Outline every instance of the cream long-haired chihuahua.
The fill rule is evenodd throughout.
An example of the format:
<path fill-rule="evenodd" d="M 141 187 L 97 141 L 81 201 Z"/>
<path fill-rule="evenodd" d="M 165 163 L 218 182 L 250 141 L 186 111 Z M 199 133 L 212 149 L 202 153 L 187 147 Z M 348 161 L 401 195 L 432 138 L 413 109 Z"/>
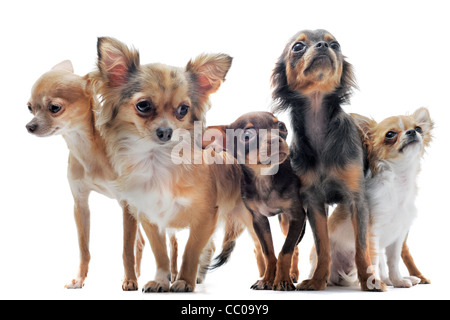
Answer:
<path fill-rule="evenodd" d="M 230 216 L 239 216 L 241 212 L 251 227 L 251 218 L 244 208 L 240 194 L 240 172 L 238 166 L 197 164 L 175 164 L 172 160 L 173 150 L 180 142 L 176 132 L 184 131 L 193 136 L 195 121 L 203 125 L 206 111 L 210 108 L 209 96 L 219 89 L 231 65 L 232 58 L 224 54 L 204 54 L 188 62 L 184 69 L 157 63 L 140 65 L 139 52 L 112 38 L 98 38 L 98 72 L 94 78 L 96 91 L 100 97 L 96 124 L 106 142 L 106 150 L 119 177 L 117 181 L 123 199 L 137 207 L 137 215 L 150 241 L 157 264 L 156 279 L 144 285 L 143 292 L 169 291 L 188 292 L 195 290 L 197 272 L 200 256 L 215 230 L 218 218 L 222 213 L 233 212 Z M 177 280 L 170 287 L 169 276 L 169 263 L 164 232 L 165 228 L 187 228 L 191 228 Z"/>
<path fill-rule="evenodd" d="M 396 287 L 410 287 L 418 283 L 431 283 L 417 269 L 406 245 L 406 238 L 417 212 L 415 205 L 417 190 L 416 180 L 420 170 L 420 163 L 426 147 L 428 147 L 432 138 L 433 122 L 426 108 L 420 108 L 409 116 L 397 116 L 388 118 L 379 123 L 373 120 L 360 115 L 354 114 L 352 116 L 359 126 L 368 154 L 369 173 L 366 178 L 366 189 L 370 212 L 370 228 L 372 252 L 372 261 L 376 273 L 380 273 L 381 280 L 388 285 Z M 332 264 L 330 279 L 330 284 L 341 285 L 352 285 L 357 281 L 354 263 L 354 239 L 350 213 L 345 211 L 344 207 L 338 206 L 330 218 L 330 233 Z M 400 272 L 399 263 L 402 258 L 409 271 L 411 277 L 403 277 Z"/>
<path fill-rule="evenodd" d="M 77 229 L 80 252 L 80 264 L 77 276 L 67 284 L 65 288 L 83 288 L 87 276 L 90 259 L 89 245 L 90 231 L 90 213 L 88 201 L 89 195 L 93 190 L 112 199 L 119 199 L 113 182 L 118 178 L 107 157 L 105 145 L 94 123 L 93 104 L 93 99 L 89 84 L 89 75 L 82 77 L 74 74 L 72 63 L 67 60 L 58 64 L 39 78 L 33 86 L 31 97 L 28 103 L 28 109 L 35 116 L 26 126 L 28 132 L 40 137 L 46 137 L 54 135 L 62 135 L 66 142 L 69 149 L 68 178 L 74 201 L 74 212 Z M 123 257 L 125 276 L 122 286 L 123 290 L 138 290 L 137 278 L 140 272 L 140 263 L 142 254 L 143 239 L 139 232 L 137 246 L 136 273 L 134 248 L 138 224 L 131 213 L 134 209 L 123 201 L 119 203 L 123 209 L 124 227 L 124 238 Z"/>

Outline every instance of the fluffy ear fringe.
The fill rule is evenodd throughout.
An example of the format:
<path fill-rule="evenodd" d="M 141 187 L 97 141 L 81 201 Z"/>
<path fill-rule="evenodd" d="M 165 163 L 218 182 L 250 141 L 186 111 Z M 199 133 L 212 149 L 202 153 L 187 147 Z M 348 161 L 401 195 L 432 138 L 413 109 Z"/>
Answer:
<path fill-rule="evenodd" d="M 225 54 L 203 54 L 189 61 L 186 67 L 186 71 L 190 73 L 194 76 L 194 80 L 198 88 L 196 89 L 203 95 L 207 96 L 217 91 L 225 78 L 232 64 L 232 57 Z"/>
<path fill-rule="evenodd" d="M 97 65 L 103 77 L 109 81 L 109 87 L 114 88 L 125 85 L 130 75 L 138 70 L 140 63 L 139 52 L 133 48 L 129 48 L 121 42 L 113 38 L 105 37 L 99 37 L 97 43 L 98 61 Z"/>
<path fill-rule="evenodd" d="M 433 137 L 432 132 L 434 128 L 434 122 L 431 118 L 430 114 L 427 108 L 422 107 L 422 108 L 417 109 L 412 115 L 413 118 L 417 121 L 419 126 L 421 126 L 424 132 L 424 146 L 427 147 L 431 142 Z"/>

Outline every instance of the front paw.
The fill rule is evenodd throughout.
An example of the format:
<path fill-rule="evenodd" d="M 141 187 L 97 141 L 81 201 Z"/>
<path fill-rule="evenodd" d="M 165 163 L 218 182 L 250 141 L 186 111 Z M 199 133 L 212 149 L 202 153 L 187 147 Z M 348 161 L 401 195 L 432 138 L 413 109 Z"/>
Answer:
<path fill-rule="evenodd" d="M 301 291 L 305 290 L 312 291 L 324 290 L 326 288 L 327 284 L 328 283 L 324 280 L 308 279 L 309 280 L 304 280 L 303 282 L 298 285 L 297 285 L 296 289 Z"/>
<path fill-rule="evenodd" d="M 137 280 L 129 280 L 125 279 L 122 284 L 122 287 L 123 291 L 134 291 L 138 290 L 138 285 Z"/>
<path fill-rule="evenodd" d="M 84 287 L 84 284 L 85 278 L 75 278 L 77 279 L 73 279 L 72 281 L 65 285 L 65 288 L 68 289 L 80 289 Z"/>
<path fill-rule="evenodd" d="M 251 289 L 258 290 L 272 290 L 273 288 L 273 281 L 269 281 L 262 279 L 263 280 L 258 280 L 256 283 L 251 286 Z"/>
<path fill-rule="evenodd" d="M 145 285 L 144 286 L 142 290 L 144 293 L 159 292 L 168 292 L 169 290 L 169 282 L 165 283 L 165 282 L 154 281 L 150 281 Z"/>
<path fill-rule="evenodd" d="M 194 286 L 187 283 L 186 281 L 182 280 L 178 280 L 174 282 L 170 288 L 170 292 L 193 292 L 195 288 Z"/>
<path fill-rule="evenodd" d="M 402 279 L 392 279 L 392 283 L 395 288 L 411 288 L 411 287 L 420 283 L 420 279 L 415 277 L 406 277 Z"/>
<path fill-rule="evenodd" d="M 274 283 L 273 290 L 278 291 L 295 291 L 296 289 L 296 288 L 291 280 L 287 280 L 289 281 L 275 281 Z"/>

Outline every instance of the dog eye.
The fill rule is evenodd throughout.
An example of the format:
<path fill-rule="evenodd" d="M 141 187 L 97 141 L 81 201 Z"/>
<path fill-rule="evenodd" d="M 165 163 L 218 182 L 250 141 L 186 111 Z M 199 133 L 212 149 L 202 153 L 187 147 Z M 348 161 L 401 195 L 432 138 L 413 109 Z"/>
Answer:
<path fill-rule="evenodd" d="M 30 113 L 33 113 L 33 110 L 31 105 L 29 105 L 27 106 Z"/>
<path fill-rule="evenodd" d="M 59 112 L 62 108 L 63 107 L 53 104 L 51 105 L 50 105 L 49 109 L 51 113 L 55 114 Z"/>
<path fill-rule="evenodd" d="M 255 138 L 257 134 L 256 135 L 256 130 L 252 128 L 245 130 L 242 136 L 242 140 L 247 143 Z"/>
<path fill-rule="evenodd" d="M 187 114 L 189 110 L 189 106 L 183 104 L 178 107 L 176 111 L 176 116 L 178 120 L 180 120 L 184 118 Z"/>
<path fill-rule="evenodd" d="M 147 114 L 152 111 L 153 107 L 151 103 L 149 101 L 145 100 L 141 100 L 136 104 L 136 108 L 138 111 L 139 112 L 143 114 Z"/>
<path fill-rule="evenodd" d="M 421 127 L 420 126 L 416 126 L 415 129 L 415 131 L 421 134 L 423 133 L 423 131 Z"/>
<path fill-rule="evenodd" d="M 396 137 L 397 135 L 397 133 L 393 131 L 388 131 L 390 132 L 387 132 L 385 137 L 387 138 L 385 139 L 392 139 Z"/>
<path fill-rule="evenodd" d="M 337 42 L 332 42 L 330 45 L 330 47 L 334 50 L 339 50 L 340 48 L 340 44 Z"/>
<path fill-rule="evenodd" d="M 295 43 L 292 49 L 293 54 L 294 53 L 298 53 L 302 51 L 306 48 L 306 45 L 302 42 L 299 42 Z"/>
<path fill-rule="evenodd" d="M 279 122 L 278 126 L 280 131 L 285 132 L 287 131 L 287 129 L 284 123 L 283 122 Z"/>

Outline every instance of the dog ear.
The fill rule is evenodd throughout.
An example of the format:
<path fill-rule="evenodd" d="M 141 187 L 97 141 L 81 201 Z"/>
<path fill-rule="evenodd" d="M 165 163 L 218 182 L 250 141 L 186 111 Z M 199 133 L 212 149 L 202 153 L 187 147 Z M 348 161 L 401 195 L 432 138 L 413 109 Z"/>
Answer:
<path fill-rule="evenodd" d="M 127 83 L 130 75 L 134 73 L 139 69 L 140 63 L 139 55 L 138 51 L 133 48 L 129 48 L 121 42 L 113 38 L 106 37 L 102 37 L 98 39 L 97 45 L 98 59 L 97 64 L 101 74 L 109 83 L 109 86 L 113 88 L 120 87 Z"/>
<path fill-rule="evenodd" d="M 422 107 L 418 109 L 413 113 L 412 117 L 416 120 L 418 125 L 422 127 L 424 140 L 424 146 L 428 146 L 432 139 L 432 133 L 431 133 L 434 127 L 434 123 L 431 118 L 429 112 L 427 108 Z"/>
<path fill-rule="evenodd" d="M 196 87 L 196 91 L 200 94 L 204 103 L 208 99 L 209 95 L 217 91 L 222 83 L 225 79 L 226 75 L 230 68 L 232 63 L 232 57 L 225 54 L 203 54 L 189 61 L 186 67 L 186 71 L 192 75 Z"/>
<path fill-rule="evenodd" d="M 223 150 L 226 150 L 227 143 L 226 136 L 226 131 L 228 127 L 229 126 L 222 125 L 224 126 L 211 126 L 207 127 L 203 134 L 202 143 L 202 148 L 205 149 L 211 147 L 217 152 L 219 152 Z"/>
<path fill-rule="evenodd" d="M 60 70 L 67 71 L 73 73 L 74 73 L 74 69 L 72 64 L 70 60 L 66 60 L 64 61 L 63 61 L 54 66 L 51 70 Z"/>

